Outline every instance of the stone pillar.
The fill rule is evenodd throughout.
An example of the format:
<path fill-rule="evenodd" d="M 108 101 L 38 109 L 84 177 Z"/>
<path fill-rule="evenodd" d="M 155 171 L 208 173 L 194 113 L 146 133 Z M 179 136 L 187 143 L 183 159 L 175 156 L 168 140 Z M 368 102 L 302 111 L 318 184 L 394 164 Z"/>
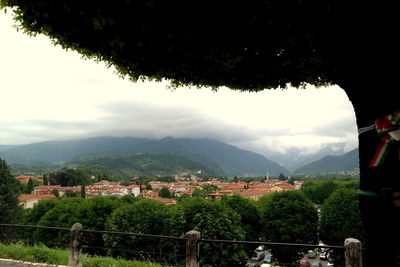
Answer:
<path fill-rule="evenodd" d="M 356 239 L 352 238 L 347 238 L 344 243 L 345 251 L 345 267 L 362 267 L 362 246 L 360 241 Z"/>
<path fill-rule="evenodd" d="M 185 243 L 186 247 L 186 267 L 199 267 L 198 258 L 198 252 L 199 246 L 198 242 L 200 238 L 200 232 L 192 230 L 185 234 L 185 239 L 186 239 Z"/>
<path fill-rule="evenodd" d="M 70 244 L 69 248 L 70 252 L 68 264 L 68 266 L 77 267 L 82 267 L 81 257 L 82 243 L 81 244 L 82 236 L 82 228 L 83 230 L 82 224 L 78 223 L 76 223 L 71 227 L 70 234 Z"/>

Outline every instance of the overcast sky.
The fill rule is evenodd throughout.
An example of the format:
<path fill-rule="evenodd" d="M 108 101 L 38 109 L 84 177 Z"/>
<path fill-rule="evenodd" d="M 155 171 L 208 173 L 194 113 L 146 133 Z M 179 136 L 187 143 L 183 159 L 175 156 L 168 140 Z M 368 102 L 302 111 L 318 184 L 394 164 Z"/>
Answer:
<path fill-rule="evenodd" d="M 13 144 L 22 144 L 50 140 L 63 140 L 97 136 L 129 136 L 153 138 L 174 137 L 213 138 L 267 155 L 272 151 L 284 152 L 289 148 L 299 148 L 310 154 L 327 145 L 345 144 L 347 152 L 357 147 L 357 134 L 354 111 L 344 91 L 336 86 L 317 89 L 311 86 L 306 89 L 268 90 L 258 93 L 242 93 L 223 88 L 214 93 L 210 89 L 180 88 L 172 90 L 166 88 L 167 83 L 138 82 L 134 83 L 119 78 L 112 69 L 107 69 L 104 64 L 84 60 L 76 53 L 53 46 L 48 38 L 40 36 L 30 37 L 13 29 L 11 16 L 0 11 L 0 88 L 1 92 L 0 115 L 0 145 Z"/>

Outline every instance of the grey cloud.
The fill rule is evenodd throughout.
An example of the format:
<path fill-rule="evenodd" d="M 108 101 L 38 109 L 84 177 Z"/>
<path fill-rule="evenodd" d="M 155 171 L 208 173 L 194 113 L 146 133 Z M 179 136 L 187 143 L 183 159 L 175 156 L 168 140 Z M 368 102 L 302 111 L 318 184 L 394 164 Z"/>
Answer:
<path fill-rule="evenodd" d="M 312 133 L 321 136 L 331 136 L 340 137 L 346 134 L 353 134 L 357 133 L 357 127 L 355 122 L 353 118 L 351 117 L 345 117 L 345 118 L 328 121 L 328 122 L 312 129 Z"/>
<path fill-rule="evenodd" d="M 62 140 L 100 136 L 130 136 L 152 138 L 161 138 L 166 136 L 196 138 L 200 138 L 204 137 L 213 138 L 229 143 L 239 142 L 245 140 L 252 140 L 257 137 L 257 132 L 243 127 L 237 126 L 202 113 L 190 107 L 183 108 L 179 107 L 158 106 L 146 103 L 138 102 L 114 102 L 98 107 L 105 116 L 93 121 L 80 121 L 76 122 L 52 120 L 28 120 L 16 122 L 4 123 L 0 124 L 0 141 L 4 136 L 4 140 L 11 138 L 15 144 L 22 143 L 36 142 L 48 140 Z"/>
<path fill-rule="evenodd" d="M 62 140 L 100 136 L 129 136 L 149 138 L 162 138 L 168 136 L 179 138 L 185 137 L 190 138 L 212 138 L 244 148 L 253 150 L 266 155 L 273 153 L 274 148 L 261 141 L 262 138 L 275 137 L 286 135 L 298 136 L 296 129 L 289 130 L 253 129 L 243 126 L 236 125 L 232 122 L 220 120 L 190 107 L 182 107 L 160 106 L 138 101 L 114 102 L 96 107 L 105 115 L 93 121 L 80 121 L 76 122 L 52 120 L 34 120 L 4 123 L 0 124 L 0 145 L 2 139 L 7 140 L 6 136 L 12 136 L 11 140 L 15 140 L 15 144 L 19 143 L 36 142 L 48 140 Z M 354 120 L 350 117 L 339 120 L 331 120 L 322 125 L 311 129 L 307 134 L 316 136 L 316 138 L 323 136 L 344 138 L 352 135 L 356 129 Z"/>
<path fill-rule="evenodd" d="M 21 121 L 2 123 L 0 129 L 0 141 L 3 137 L 10 144 L 18 144 L 38 142 L 50 140 L 56 140 L 69 139 L 87 135 L 87 129 L 89 129 L 94 125 L 90 122 L 71 122 L 51 120 L 25 120 Z"/>
<path fill-rule="evenodd" d="M 127 103 L 122 102 L 108 104 L 101 107 L 102 111 L 109 114 L 101 120 L 104 125 L 98 125 L 96 131 L 102 135 L 129 135 L 133 136 L 161 138 L 166 136 L 199 138 L 202 137 L 209 137 L 221 140 L 227 142 L 233 142 L 245 139 L 249 139 L 253 133 L 244 127 L 235 126 L 226 122 L 213 118 L 194 109 L 190 108 L 159 106 L 137 102 L 133 103 L 131 102 Z M 107 124 L 108 128 L 103 127 Z"/>

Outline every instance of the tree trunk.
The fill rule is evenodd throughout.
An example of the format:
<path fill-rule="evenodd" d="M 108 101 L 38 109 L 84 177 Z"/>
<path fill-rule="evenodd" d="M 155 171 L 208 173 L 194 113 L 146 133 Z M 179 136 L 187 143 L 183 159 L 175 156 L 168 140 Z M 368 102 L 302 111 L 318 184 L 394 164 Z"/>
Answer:
<path fill-rule="evenodd" d="M 389 153 L 382 164 L 376 167 L 368 167 L 381 142 L 381 137 L 379 137 L 375 129 L 362 133 L 359 136 L 360 191 L 360 209 L 365 230 L 365 239 L 362 246 L 366 248 L 364 252 L 365 261 L 365 266 L 400 266 L 400 207 L 396 206 L 396 198 L 400 199 L 400 176 L 399 143 L 394 143 L 389 145 Z M 393 81 L 391 82 L 383 76 L 374 77 L 364 73 L 364 76 L 359 79 L 352 77 L 349 82 L 340 85 L 346 92 L 354 107 L 357 120 L 357 126 L 360 128 L 373 125 L 376 119 L 383 119 L 383 115 L 392 114 L 400 109 L 400 102 L 394 95 Z"/>

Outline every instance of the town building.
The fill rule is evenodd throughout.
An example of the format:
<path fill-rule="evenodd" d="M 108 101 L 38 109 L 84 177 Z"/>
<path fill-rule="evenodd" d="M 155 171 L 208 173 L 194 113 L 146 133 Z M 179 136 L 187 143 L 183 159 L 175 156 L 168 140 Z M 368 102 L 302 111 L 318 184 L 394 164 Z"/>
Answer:
<path fill-rule="evenodd" d="M 18 198 L 20 205 L 23 209 L 31 208 L 40 201 L 44 199 L 50 199 L 55 198 L 57 197 L 53 194 L 41 194 L 37 195 L 33 194 L 21 194 Z"/>

